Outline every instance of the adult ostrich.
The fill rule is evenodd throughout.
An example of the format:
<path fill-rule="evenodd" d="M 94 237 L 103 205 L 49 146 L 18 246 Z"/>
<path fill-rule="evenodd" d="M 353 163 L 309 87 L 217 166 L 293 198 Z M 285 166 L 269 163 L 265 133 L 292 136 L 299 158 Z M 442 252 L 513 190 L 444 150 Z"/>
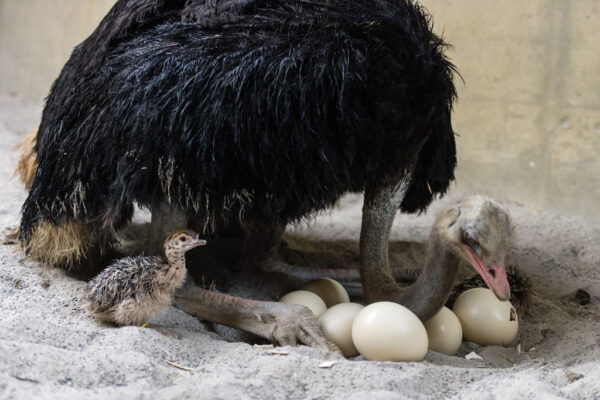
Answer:
<path fill-rule="evenodd" d="M 450 289 L 443 277 L 419 298 L 397 286 L 390 273 L 387 256 L 388 236 L 396 211 L 415 212 L 425 209 L 434 196 L 446 192 L 456 163 L 451 111 L 454 98 L 453 66 L 444 55 L 445 42 L 433 33 L 429 15 L 411 0 L 119 0 L 90 38 L 77 47 L 51 90 L 36 139 L 37 169 L 29 195 L 22 209 L 21 240 L 28 255 L 48 263 L 74 269 L 103 264 L 116 234 L 132 217 L 134 203 L 152 210 L 152 249 L 160 248 L 167 231 L 188 224 L 208 235 L 232 224 L 242 228 L 246 239 L 241 264 L 273 270 L 286 265 L 275 254 L 286 225 L 332 205 L 346 192 L 365 192 L 360 248 L 360 270 L 367 301 L 386 299 L 409 305 L 424 320 L 442 306 Z M 313 318 L 302 307 L 261 303 L 273 318 L 271 338 L 281 343 L 323 344 Z M 247 300 L 231 299 L 223 303 L 216 293 L 204 296 L 205 318 L 221 322 L 224 311 L 242 307 Z M 228 322 L 238 327 L 234 311 Z"/>

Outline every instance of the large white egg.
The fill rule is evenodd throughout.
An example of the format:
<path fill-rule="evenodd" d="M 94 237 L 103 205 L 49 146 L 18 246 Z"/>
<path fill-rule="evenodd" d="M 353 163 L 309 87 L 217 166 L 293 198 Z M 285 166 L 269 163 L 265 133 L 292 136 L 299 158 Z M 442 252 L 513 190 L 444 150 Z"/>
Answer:
<path fill-rule="evenodd" d="M 318 318 L 322 313 L 326 311 L 327 307 L 323 300 L 317 295 L 311 292 L 304 290 L 298 290 L 289 293 L 284 296 L 280 299 L 280 302 L 291 304 L 303 305 L 309 308 L 313 313 Z"/>
<path fill-rule="evenodd" d="M 352 340 L 352 325 L 355 318 L 365 306 L 355 303 L 343 303 L 332 306 L 319 317 L 319 324 L 324 336 L 339 347 L 346 358 L 353 357 L 359 354 Z"/>
<path fill-rule="evenodd" d="M 505 346 L 511 343 L 516 337 L 518 330 L 518 320 L 516 311 L 509 301 L 500 302 L 491 290 L 484 288 L 475 288 L 466 291 L 459 296 L 454 303 L 453 310 L 460 321 L 462 326 L 464 338 L 482 345 L 500 345 Z"/>
<path fill-rule="evenodd" d="M 348 293 L 340 283 L 330 278 L 320 278 L 308 282 L 302 289 L 312 292 L 322 298 L 328 308 L 337 304 L 350 302 Z"/>
<path fill-rule="evenodd" d="M 378 302 L 366 306 L 355 318 L 352 327 L 352 338 L 357 349 L 366 359 L 376 361 L 419 361 L 423 359 L 427 351 L 428 345 L 427 333 L 422 323 L 416 315 L 406 308 L 396 303 L 388 302 Z"/>
<path fill-rule="evenodd" d="M 430 319 L 424 323 L 425 328 L 428 336 L 428 346 L 430 350 L 449 355 L 454 355 L 457 351 L 461 344 L 463 335 L 461 324 L 458 318 L 451 310 L 444 306 Z"/>

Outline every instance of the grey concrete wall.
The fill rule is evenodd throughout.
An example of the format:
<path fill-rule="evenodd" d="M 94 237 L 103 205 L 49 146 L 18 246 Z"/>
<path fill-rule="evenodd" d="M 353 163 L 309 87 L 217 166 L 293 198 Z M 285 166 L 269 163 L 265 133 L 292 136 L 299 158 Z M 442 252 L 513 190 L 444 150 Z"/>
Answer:
<path fill-rule="evenodd" d="M 88 36 L 112 6 L 116 0 L 0 0 L 0 95 L 9 95 L 21 97 L 36 102 L 41 101 L 48 93 L 50 86 L 59 73 L 74 47 Z"/>
<path fill-rule="evenodd" d="M 460 191 L 484 191 L 496 196 L 510 198 L 532 207 L 556 210 L 565 213 L 599 215 L 600 193 L 600 143 L 600 1 L 594 0 L 422 0 L 434 16 L 437 31 L 444 31 L 448 41 L 455 46 L 451 54 L 466 83 L 459 85 L 459 100 L 455 115 L 455 128 L 461 135 L 458 139 L 459 157 L 458 182 Z"/>
<path fill-rule="evenodd" d="M 533 208 L 553 210 L 568 214 L 600 215 L 596 205 L 600 203 L 600 147 L 600 0 L 421 0 L 434 16 L 436 31 L 442 32 L 454 48 L 449 54 L 461 72 L 466 84 L 458 81 L 459 99 L 454 117 L 459 153 L 458 183 L 452 190 L 461 193 L 480 192 L 502 199 L 511 199 Z M 42 99 L 75 45 L 87 36 L 114 2 L 110 0 L 0 0 L 0 95 L 14 95 L 34 101 Z"/>

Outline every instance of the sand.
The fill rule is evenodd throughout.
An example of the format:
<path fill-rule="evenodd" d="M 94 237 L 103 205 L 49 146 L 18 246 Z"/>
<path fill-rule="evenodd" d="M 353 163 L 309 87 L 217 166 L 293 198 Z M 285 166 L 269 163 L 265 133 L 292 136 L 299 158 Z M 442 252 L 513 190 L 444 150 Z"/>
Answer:
<path fill-rule="evenodd" d="M 389 363 L 369 362 L 359 357 L 349 361 L 305 346 L 283 348 L 288 355 L 274 355 L 239 340 L 245 337 L 229 330 L 216 328 L 171 307 L 153 320 L 179 333 L 180 339 L 169 338 L 151 329 L 136 327 L 116 328 L 100 324 L 81 309 L 79 300 L 85 283 L 68 276 L 62 271 L 24 260 L 21 252 L 14 246 L 0 246 L 0 399 L 93 399 L 108 398 L 147 399 L 168 398 L 237 399 L 478 399 L 528 398 L 539 399 L 598 399 L 600 393 L 600 220 L 589 218 L 561 216 L 533 210 L 500 198 L 508 206 L 516 227 L 516 241 L 507 261 L 532 279 L 532 302 L 529 315 L 521 319 L 519 336 L 511 346 L 504 348 L 463 343 L 457 356 L 451 357 L 429 352 L 422 363 Z M 11 177 L 18 158 L 13 149 L 30 128 L 37 126 L 42 107 L 0 97 L 0 227 L 1 231 L 18 225 L 20 207 L 26 195 L 18 180 Z M 349 261 L 354 259 L 360 227 L 361 196 L 350 196 L 341 200 L 335 210 L 318 216 L 308 224 L 291 230 L 287 241 L 300 247 L 318 249 L 349 247 Z M 460 192 L 434 203 L 427 214 L 416 216 L 399 215 L 392 230 L 391 259 L 395 262 L 420 263 L 424 250 L 423 246 L 437 209 L 461 196 Z M 583 306 L 574 300 L 572 293 L 582 288 L 592 296 L 590 304 Z M 473 350 L 484 360 L 468 360 L 463 357 Z M 337 361 L 330 369 L 318 368 L 325 359 Z M 167 361 L 191 369 L 185 370 L 170 365 Z M 234 292 L 241 286 L 235 282 L 230 289 Z M 463 269 L 464 276 L 473 274 Z"/>

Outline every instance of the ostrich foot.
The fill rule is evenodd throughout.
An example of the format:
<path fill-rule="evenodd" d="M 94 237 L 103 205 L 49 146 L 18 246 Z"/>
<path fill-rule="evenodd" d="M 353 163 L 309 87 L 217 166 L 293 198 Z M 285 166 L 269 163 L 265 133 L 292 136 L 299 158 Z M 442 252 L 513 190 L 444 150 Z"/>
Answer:
<path fill-rule="evenodd" d="M 202 289 L 192 284 L 188 284 L 178 291 L 175 296 L 174 305 L 183 311 L 198 318 L 246 331 L 266 339 L 279 346 L 295 346 L 301 344 L 336 353 L 341 354 L 338 348 L 324 337 L 320 330 L 317 319 L 307 307 L 296 305 L 273 302 L 249 300 L 236 297 L 213 291 Z"/>
<path fill-rule="evenodd" d="M 287 307 L 289 311 L 271 314 L 273 321 L 266 329 L 274 344 L 280 346 L 295 346 L 301 344 L 334 352 L 339 352 L 338 348 L 324 337 L 319 327 L 317 319 L 308 308 L 298 305 L 290 305 L 293 307 Z"/>

